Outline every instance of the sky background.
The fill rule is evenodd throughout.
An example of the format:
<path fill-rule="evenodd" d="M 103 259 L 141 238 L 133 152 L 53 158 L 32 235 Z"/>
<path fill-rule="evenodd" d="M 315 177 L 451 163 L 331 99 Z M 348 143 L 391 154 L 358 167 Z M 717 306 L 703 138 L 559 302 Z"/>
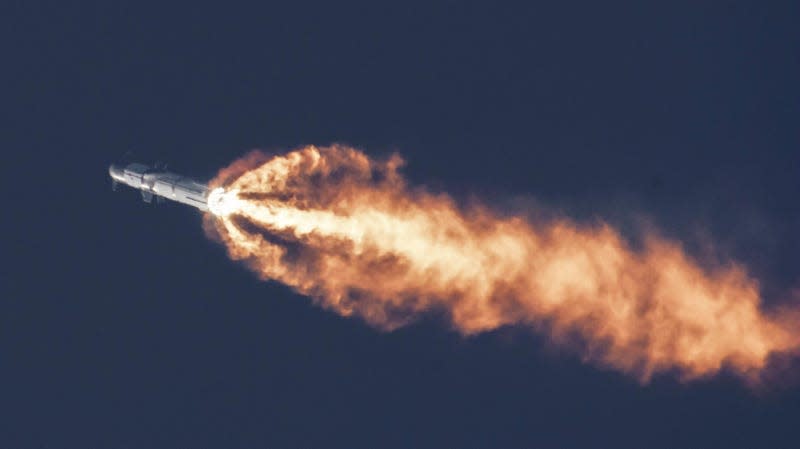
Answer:
<path fill-rule="evenodd" d="M 576 355 L 548 347 L 546 339 L 523 329 L 506 329 L 464 340 L 434 316 L 389 334 L 320 309 L 283 286 L 260 281 L 202 234 L 200 214 L 181 205 L 146 206 L 132 190 L 111 191 L 106 167 L 131 149 L 143 162 L 167 161 L 175 171 L 206 179 L 251 148 L 286 149 L 305 144 L 348 143 L 376 156 L 398 151 L 407 158 L 409 179 L 463 199 L 474 195 L 503 210 L 541 205 L 582 222 L 605 219 L 626 229 L 644 217 L 701 259 L 738 260 L 761 282 L 767 304 L 784 302 L 800 279 L 800 83 L 800 7 L 797 2 L 558 2 L 558 6 L 449 2 L 393 3 L 263 2 L 255 8 L 201 2 L 147 6 L 137 2 L 7 2 L 1 7 L 3 184 L 5 201 L 0 336 L 0 446 L 9 448 L 414 447 L 658 447 L 790 448 L 799 445 L 800 382 L 755 394 L 729 375 L 685 385 L 665 375 L 644 386 L 623 375 L 582 363 Z"/>

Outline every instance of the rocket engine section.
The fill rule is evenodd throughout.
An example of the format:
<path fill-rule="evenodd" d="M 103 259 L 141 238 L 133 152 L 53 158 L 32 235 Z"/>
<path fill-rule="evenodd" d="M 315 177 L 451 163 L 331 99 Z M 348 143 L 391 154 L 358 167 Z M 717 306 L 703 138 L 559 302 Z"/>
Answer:
<path fill-rule="evenodd" d="M 139 163 L 133 163 L 126 165 L 112 164 L 109 168 L 109 174 L 112 179 L 112 185 L 115 191 L 118 184 L 124 184 L 141 191 L 143 200 L 148 203 L 152 202 L 154 196 L 159 202 L 162 198 L 192 206 L 202 211 L 208 211 L 208 189 L 206 185 L 187 177 L 167 171 L 157 166 L 150 166 Z"/>

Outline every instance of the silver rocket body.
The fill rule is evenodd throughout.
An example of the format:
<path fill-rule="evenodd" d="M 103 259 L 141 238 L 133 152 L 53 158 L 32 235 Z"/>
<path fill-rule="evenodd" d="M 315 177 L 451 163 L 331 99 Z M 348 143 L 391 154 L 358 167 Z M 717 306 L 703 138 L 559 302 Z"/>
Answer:
<path fill-rule="evenodd" d="M 206 184 L 198 182 L 190 178 L 156 167 L 138 163 L 132 163 L 126 165 L 112 164 L 109 168 L 109 175 L 111 176 L 114 190 L 118 184 L 124 184 L 141 191 L 143 201 L 150 203 L 155 197 L 158 201 L 162 198 L 192 206 L 202 211 L 208 211 L 208 188 Z"/>

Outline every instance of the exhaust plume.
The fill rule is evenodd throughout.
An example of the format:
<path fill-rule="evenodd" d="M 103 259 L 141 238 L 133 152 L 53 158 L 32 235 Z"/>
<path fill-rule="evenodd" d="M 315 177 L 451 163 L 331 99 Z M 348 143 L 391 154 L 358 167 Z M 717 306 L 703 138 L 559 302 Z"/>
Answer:
<path fill-rule="evenodd" d="M 407 324 L 423 313 L 438 312 L 461 334 L 470 335 L 512 325 L 530 327 L 546 334 L 553 343 L 578 350 L 583 359 L 633 375 L 645 383 L 656 373 L 673 372 L 685 380 L 707 377 L 727 368 L 750 380 L 757 380 L 772 357 L 798 351 L 800 335 L 784 314 L 762 312 L 758 286 L 739 264 L 704 269 L 676 244 L 654 235 L 646 236 L 641 249 L 634 249 L 606 223 L 586 227 L 561 218 L 540 225 L 518 217 L 503 217 L 481 204 L 459 207 L 452 198 L 407 185 L 399 171 L 404 161 L 397 155 L 379 161 L 346 146 L 310 147 L 271 157 L 256 151 L 222 170 L 213 182 L 205 228 L 224 242 L 231 258 L 245 261 L 261 278 L 279 281 L 343 316 L 357 316 L 374 326 L 388 331 Z"/>

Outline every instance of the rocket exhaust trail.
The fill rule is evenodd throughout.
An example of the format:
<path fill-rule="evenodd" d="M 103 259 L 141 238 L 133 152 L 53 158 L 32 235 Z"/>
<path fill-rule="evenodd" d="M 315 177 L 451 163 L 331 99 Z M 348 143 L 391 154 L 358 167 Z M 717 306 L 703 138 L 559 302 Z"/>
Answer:
<path fill-rule="evenodd" d="M 509 325 L 528 326 L 548 335 L 554 343 L 576 348 L 585 360 L 628 373 L 645 382 L 657 373 L 674 372 L 685 380 L 711 376 L 726 368 L 750 380 L 757 381 L 772 356 L 796 352 L 800 344 L 800 334 L 789 320 L 761 310 L 757 283 L 737 264 L 707 270 L 693 260 L 675 243 L 650 235 L 641 250 L 634 250 L 608 225 L 585 227 L 563 219 L 540 225 L 517 218 L 501 218 L 483 205 L 460 208 L 447 196 L 408 186 L 398 170 L 404 162 L 397 156 L 377 161 L 354 149 L 341 146 L 318 148 L 310 146 L 274 158 L 255 152 L 225 168 L 211 184 L 205 228 L 223 241 L 232 259 L 245 261 L 261 278 L 283 282 L 323 306 L 345 316 L 358 316 L 377 328 L 392 330 L 429 311 L 443 313 L 458 332 L 470 335 Z"/>

